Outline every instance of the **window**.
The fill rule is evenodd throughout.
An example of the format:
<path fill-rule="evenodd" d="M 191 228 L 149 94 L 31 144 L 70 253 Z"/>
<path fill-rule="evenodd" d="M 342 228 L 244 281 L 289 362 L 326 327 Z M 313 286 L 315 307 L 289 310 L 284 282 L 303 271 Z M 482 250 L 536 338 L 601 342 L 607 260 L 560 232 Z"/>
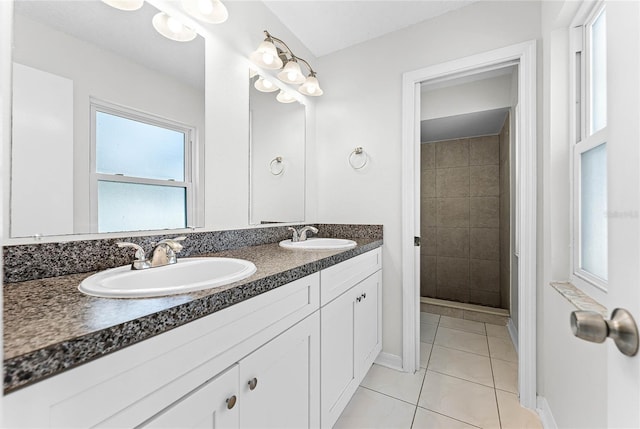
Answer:
<path fill-rule="evenodd" d="M 96 101 L 91 102 L 93 159 L 92 210 L 96 232 L 173 229 L 184 228 L 191 224 L 193 202 L 192 163 L 192 142 L 193 128 L 151 115 Z"/>
<path fill-rule="evenodd" d="M 572 247 L 573 251 L 572 263 L 573 281 L 579 285 L 588 288 L 595 287 L 600 293 L 607 290 L 608 267 L 607 252 L 607 149 L 606 22 L 606 10 L 603 3 L 599 2 L 589 10 L 582 9 L 579 13 L 583 18 L 572 30 L 572 51 L 574 56 L 572 78 L 574 108 L 573 115 L 572 163 L 573 175 L 572 205 L 573 209 Z"/>

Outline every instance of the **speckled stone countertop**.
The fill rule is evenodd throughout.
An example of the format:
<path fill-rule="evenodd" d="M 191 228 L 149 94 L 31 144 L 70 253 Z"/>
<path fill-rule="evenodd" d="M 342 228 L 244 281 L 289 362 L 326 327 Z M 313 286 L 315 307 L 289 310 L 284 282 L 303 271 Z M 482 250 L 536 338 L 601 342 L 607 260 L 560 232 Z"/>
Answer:
<path fill-rule="evenodd" d="M 4 392 L 7 393 L 192 321 L 293 281 L 345 260 L 381 246 L 382 238 L 357 238 L 358 247 L 345 251 L 294 251 L 281 248 L 275 243 L 240 248 L 203 255 L 240 258 L 252 261 L 257 267 L 256 273 L 244 280 L 225 286 L 197 292 L 155 298 L 133 299 L 113 299 L 90 297 L 77 291 L 78 284 L 94 272 L 60 276 L 4 285 Z"/>

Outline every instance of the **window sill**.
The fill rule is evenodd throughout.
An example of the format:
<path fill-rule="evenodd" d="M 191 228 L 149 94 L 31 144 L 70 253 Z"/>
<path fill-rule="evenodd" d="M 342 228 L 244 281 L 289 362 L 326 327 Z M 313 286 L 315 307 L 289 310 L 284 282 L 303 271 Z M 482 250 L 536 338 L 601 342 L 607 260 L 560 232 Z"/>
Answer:
<path fill-rule="evenodd" d="M 569 282 L 551 282 L 550 285 L 567 300 L 579 310 L 587 311 L 591 311 L 599 313 L 604 317 L 608 317 L 608 309 Z"/>

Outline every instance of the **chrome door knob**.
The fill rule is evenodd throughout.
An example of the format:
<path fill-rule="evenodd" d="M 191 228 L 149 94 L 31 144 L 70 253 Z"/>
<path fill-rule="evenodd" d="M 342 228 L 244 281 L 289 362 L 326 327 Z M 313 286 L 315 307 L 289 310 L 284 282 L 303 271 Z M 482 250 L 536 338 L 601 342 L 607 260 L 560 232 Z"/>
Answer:
<path fill-rule="evenodd" d="M 611 338 L 622 353 L 628 356 L 636 356 L 639 346 L 639 338 L 637 326 L 634 319 L 628 311 L 624 309 L 617 308 L 612 313 L 611 320 L 605 320 L 601 314 L 595 312 L 583 311 L 575 311 L 571 313 L 570 321 L 573 334 L 577 337 L 592 342 L 601 343 L 605 341 L 607 337 Z"/>

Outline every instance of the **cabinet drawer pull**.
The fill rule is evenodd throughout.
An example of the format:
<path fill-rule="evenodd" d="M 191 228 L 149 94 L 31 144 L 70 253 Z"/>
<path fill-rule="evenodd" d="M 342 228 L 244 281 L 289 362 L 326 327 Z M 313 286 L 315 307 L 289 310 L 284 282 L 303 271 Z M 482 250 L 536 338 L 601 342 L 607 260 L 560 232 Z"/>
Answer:
<path fill-rule="evenodd" d="M 366 293 L 363 293 L 362 295 L 363 299 L 366 299 Z"/>
<path fill-rule="evenodd" d="M 356 300 L 358 303 L 361 302 L 362 298 L 362 296 L 360 296 L 356 298 Z"/>
<path fill-rule="evenodd" d="M 232 409 L 235 405 L 237 401 L 237 397 L 234 395 L 229 398 L 226 399 L 227 407 L 228 409 Z"/>
<path fill-rule="evenodd" d="M 248 381 L 249 389 L 253 391 L 256 387 L 258 382 L 257 378 L 254 378 Z"/>

